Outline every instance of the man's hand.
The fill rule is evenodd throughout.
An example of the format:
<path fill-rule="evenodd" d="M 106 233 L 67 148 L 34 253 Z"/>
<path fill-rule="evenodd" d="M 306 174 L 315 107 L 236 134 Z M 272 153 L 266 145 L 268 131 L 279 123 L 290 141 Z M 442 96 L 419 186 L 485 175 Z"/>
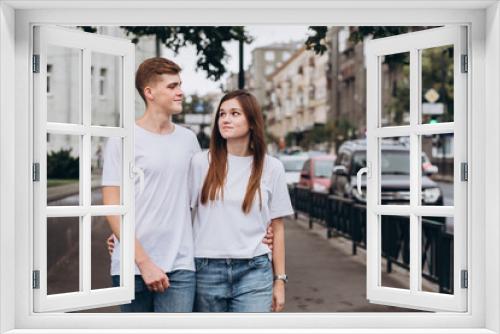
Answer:
<path fill-rule="evenodd" d="M 152 261 L 148 260 L 143 263 L 139 264 L 138 265 L 142 277 L 149 290 L 155 292 L 161 293 L 165 291 L 169 286 L 169 280 L 166 274 L 157 266 L 152 262 Z"/>
<path fill-rule="evenodd" d="M 270 249 L 271 251 L 273 248 L 273 242 L 274 236 L 273 232 L 272 225 L 269 225 L 267 229 L 266 234 L 262 242 L 267 245 Z"/>

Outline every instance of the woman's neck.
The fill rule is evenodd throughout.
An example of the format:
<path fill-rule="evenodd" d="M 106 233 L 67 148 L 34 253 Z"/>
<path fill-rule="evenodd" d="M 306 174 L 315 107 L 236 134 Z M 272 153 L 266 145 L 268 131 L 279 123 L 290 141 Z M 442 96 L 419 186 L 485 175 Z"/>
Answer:
<path fill-rule="evenodd" d="M 247 156 L 251 155 L 251 153 L 249 149 L 249 136 L 245 136 L 245 137 L 238 138 L 228 139 L 226 143 L 227 151 L 229 154 L 237 156 Z"/>

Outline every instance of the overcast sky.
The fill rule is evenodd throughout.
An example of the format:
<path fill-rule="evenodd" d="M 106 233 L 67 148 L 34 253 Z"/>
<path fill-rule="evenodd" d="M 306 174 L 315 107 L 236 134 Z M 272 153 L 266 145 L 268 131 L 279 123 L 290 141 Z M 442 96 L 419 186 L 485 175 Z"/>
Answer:
<path fill-rule="evenodd" d="M 183 88 L 186 95 L 190 95 L 196 93 L 201 95 L 213 91 L 219 91 L 219 87 L 221 83 L 225 83 L 228 73 L 218 82 L 208 80 L 204 71 L 195 72 L 196 62 L 195 47 L 187 47 L 182 49 L 178 55 L 174 55 L 172 51 L 164 49 L 163 55 L 168 58 L 174 59 L 182 68 L 181 77 L 183 81 Z M 248 32 L 254 37 L 254 41 L 249 45 L 245 43 L 244 50 L 244 64 L 246 70 L 251 62 L 251 52 L 254 48 L 277 42 L 285 42 L 301 40 L 305 41 L 308 31 L 307 26 L 285 26 L 275 25 L 273 26 L 246 26 Z M 238 42 L 232 42 L 225 45 L 227 52 L 230 56 L 228 67 L 230 72 L 238 72 Z"/>

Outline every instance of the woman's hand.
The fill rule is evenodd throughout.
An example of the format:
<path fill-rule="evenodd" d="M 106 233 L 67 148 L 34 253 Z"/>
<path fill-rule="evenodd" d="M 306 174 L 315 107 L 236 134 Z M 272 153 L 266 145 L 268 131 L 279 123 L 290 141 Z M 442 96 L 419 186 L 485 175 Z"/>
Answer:
<path fill-rule="evenodd" d="M 271 251 L 273 248 L 274 239 L 274 235 L 272 225 L 269 225 L 266 231 L 266 234 L 262 242 L 268 246 Z"/>
<path fill-rule="evenodd" d="M 285 303 L 285 282 L 282 280 L 275 280 L 273 286 L 273 290 L 272 311 L 275 312 L 279 312 L 283 311 Z"/>
<path fill-rule="evenodd" d="M 107 238 L 106 243 L 109 255 L 111 256 L 113 253 L 115 244 L 114 239 L 114 234 L 112 234 Z"/>

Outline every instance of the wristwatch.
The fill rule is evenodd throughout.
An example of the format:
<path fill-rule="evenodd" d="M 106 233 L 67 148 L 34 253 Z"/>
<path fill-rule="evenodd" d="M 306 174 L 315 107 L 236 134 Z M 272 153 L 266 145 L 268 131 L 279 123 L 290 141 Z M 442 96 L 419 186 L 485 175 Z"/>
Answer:
<path fill-rule="evenodd" d="M 285 274 L 279 274 L 281 275 L 276 275 L 274 276 L 274 280 L 281 280 L 285 282 L 283 283 L 287 283 L 288 281 L 288 276 Z"/>

